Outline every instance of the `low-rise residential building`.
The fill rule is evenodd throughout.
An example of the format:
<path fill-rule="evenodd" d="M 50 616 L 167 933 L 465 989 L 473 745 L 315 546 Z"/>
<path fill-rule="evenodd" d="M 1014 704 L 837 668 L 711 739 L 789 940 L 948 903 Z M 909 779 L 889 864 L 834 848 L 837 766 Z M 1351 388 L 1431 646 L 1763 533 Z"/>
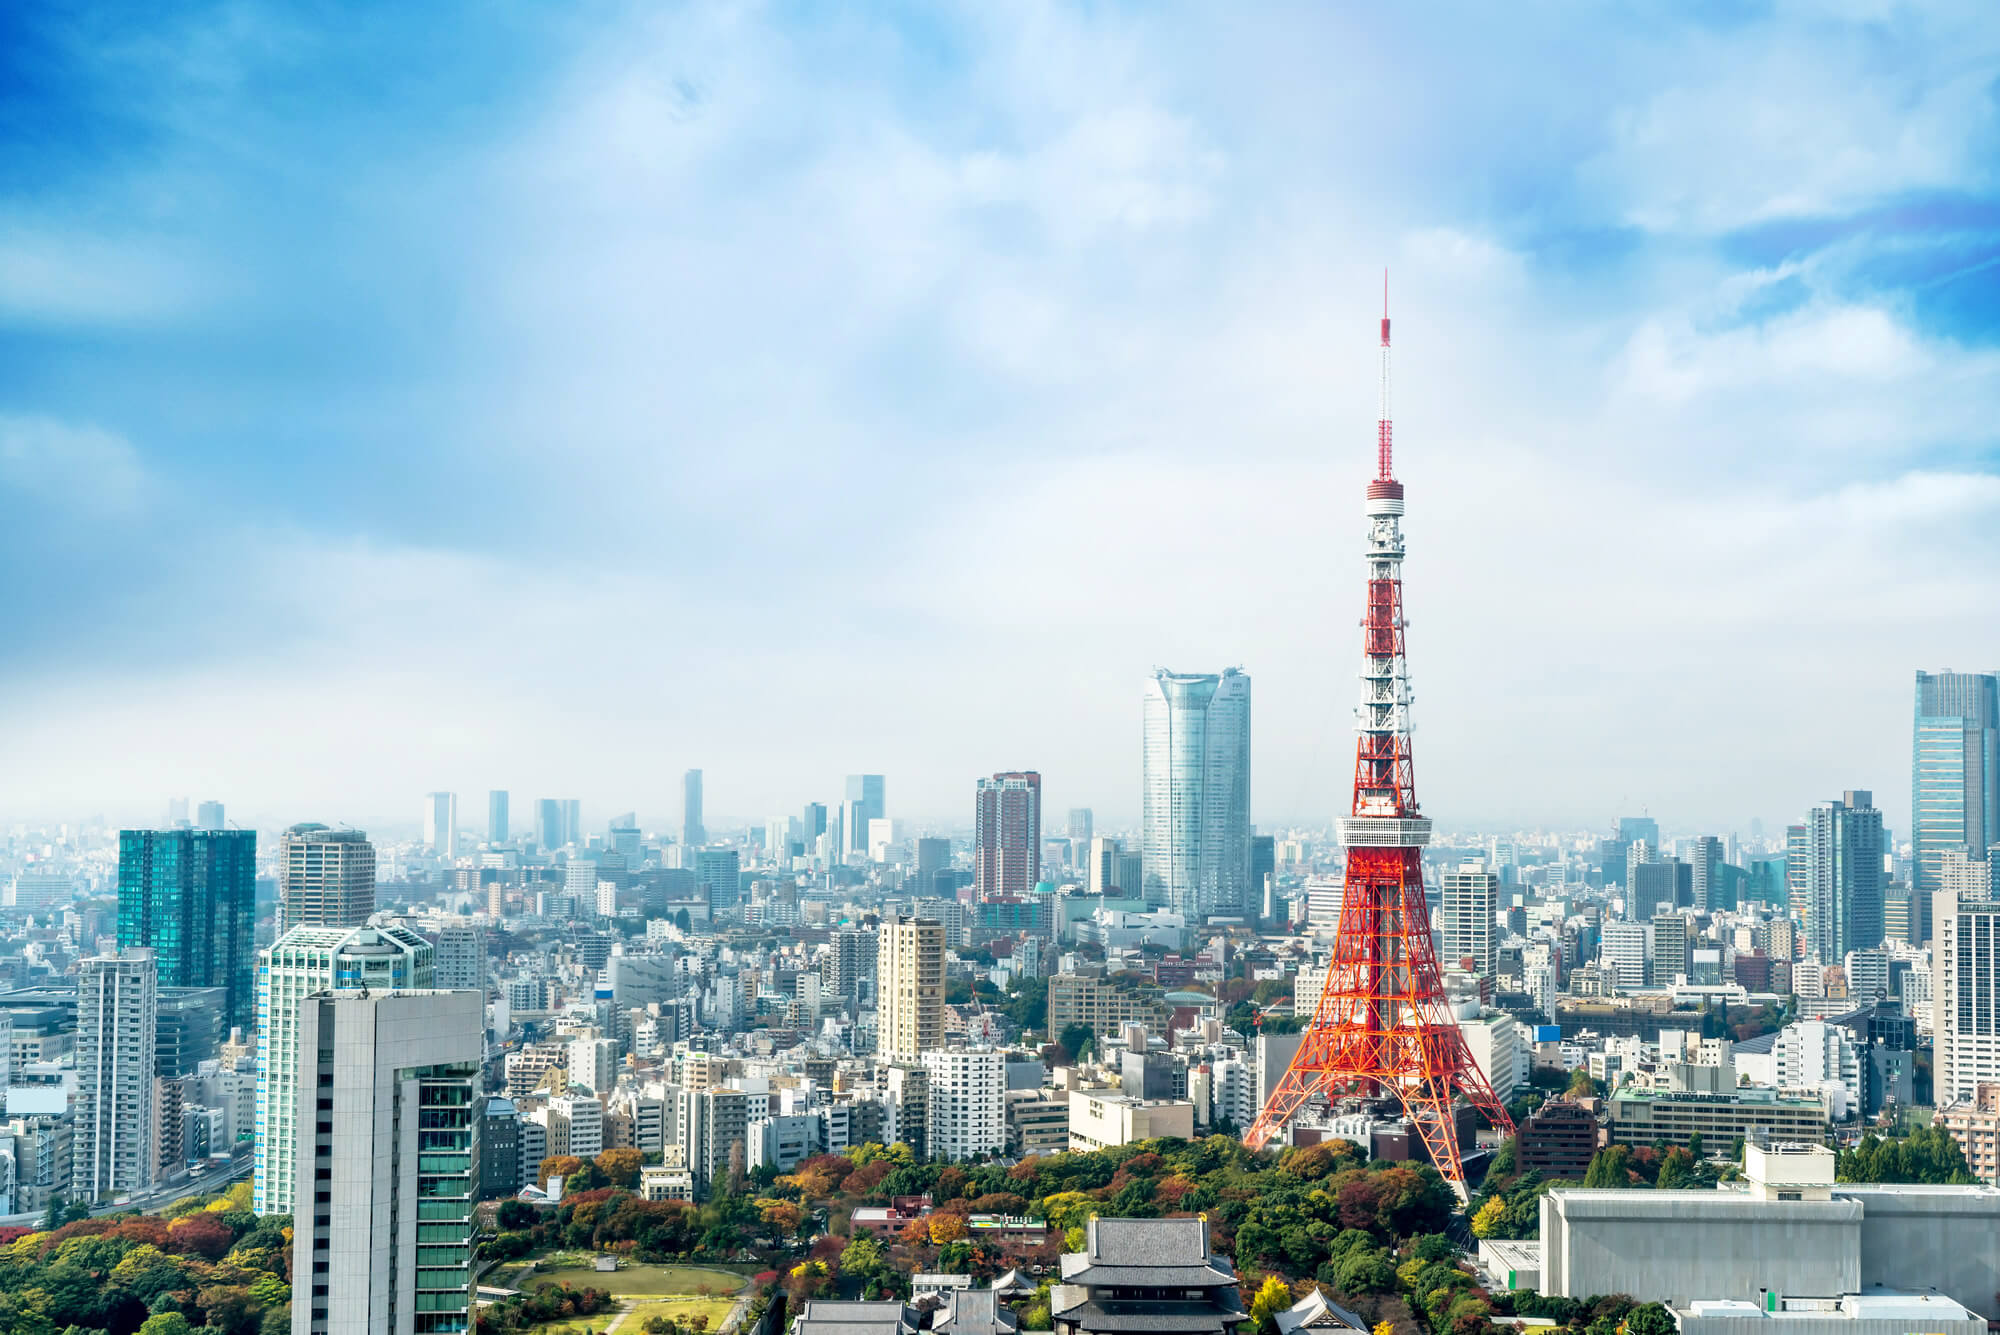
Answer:
<path fill-rule="evenodd" d="M 1021 1157 L 1066 1151 L 1069 1145 L 1069 1096 L 1056 1090 L 1018 1090 L 1007 1095 L 1007 1150 L 1010 1155 Z"/>
<path fill-rule="evenodd" d="M 1522 1172 L 1535 1171 L 1548 1178 L 1581 1181 L 1604 1137 L 1593 1105 L 1558 1098 L 1545 1103 L 1518 1125 L 1516 1145 L 1518 1166 Z"/>
<path fill-rule="evenodd" d="M 1121 981 L 1070 974 L 1056 974 L 1049 978 L 1047 1020 L 1050 1033 L 1058 1035 L 1071 1025 L 1085 1025 L 1096 1035 L 1115 1033 L 1126 1023 L 1144 1024 L 1149 1033 L 1165 1035 L 1170 1014 L 1161 988 L 1130 981 Z"/>
<path fill-rule="evenodd" d="M 1194 1134 L 1194 1104 L 1184 1100 L 1142 1100 L 1106 1091 L 1075 1091 L 1069 1095 L 1069 1148 L 1074 1151 L 1091 1151 L 1162 1137 L 1192 1138 Z"/>
<path fill-rule="evenodd" d="M 1784 1098 L 1772 1090 L 1752 1088 L 1711 1092 L 1677 1092 L 1666 1090 L 1641 1090 L 1629 1087 L 1617 1090 L 1609 1099 L 1611 1140 L 1643 1146 L 1662 1140 L 1672 1146 L 1686 1147 L 1697 1132 L 1708 1146 L 1729 1146 L 1738 1135 L 1747 1136 L 1761 1128 L 1779 1139 L 1814 1142 L 1824 1140 L 1829 1124 L 1827 1109 L 1823 1100 Z"/>
<path fill-rule="evenodd" d="M 1976 1085 L 1972 1098 L 1940 1109 L 1935 1116 L 1935 1123 L 1942 1127 L 1957 1141 L 1973 1174 L 1986 1183 L 2000 1186 L 2000 1083 L 1985 1082 Z"/>

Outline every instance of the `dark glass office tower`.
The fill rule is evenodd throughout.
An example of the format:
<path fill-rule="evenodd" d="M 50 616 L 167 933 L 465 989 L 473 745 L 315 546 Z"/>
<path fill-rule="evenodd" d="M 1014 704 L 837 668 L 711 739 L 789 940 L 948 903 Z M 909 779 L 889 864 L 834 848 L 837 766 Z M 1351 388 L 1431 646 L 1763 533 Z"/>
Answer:
<path fill-rule="evenodd" d="M 180 829 L 120 831 L 118 938 L 120 950 L 143 946 L 154 950 L 160 987 L 218 987 L 224 989 L 224 1026 L 255 1032 L 254 943 L 256 832 L 246 830 Z"/>

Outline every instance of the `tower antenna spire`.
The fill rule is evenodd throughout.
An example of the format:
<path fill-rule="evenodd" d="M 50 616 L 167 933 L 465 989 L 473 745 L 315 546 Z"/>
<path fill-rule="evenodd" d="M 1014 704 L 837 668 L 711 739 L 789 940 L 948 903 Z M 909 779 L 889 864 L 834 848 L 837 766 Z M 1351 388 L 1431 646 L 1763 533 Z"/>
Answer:
<path fill-rule="evenodd" d="M 1383 282 L 1383 313 L 1380 324 L 1380 395 L 1378 421 L 1378 480 L 1387 481 L 1393 479 L 1393 434 L 1390 391 L 1390 328 L 1388 285 L 1388 271 L 1385 267 Z"/>
<path fill-rule="evenodd" d="M 1359 733 L 1351 813 L 1337 821 L 1346 859 L 1338 931 L 1309 1029 L 1245 1141 L 1258 1150 L 1312 1105 L 1353 1098 L 1400 1103 L 1432 1164 L 1466 1200 L 1465 1174 L 1457 1132 L 1456 1103 L 1461 1099 L 1482 1110 L 1494 1126 L 1511 1134 L 1513 1124 L 1451 1015 L 1432 942 L 1423 879 L 1422 853 L 1432 832 L 1414 791 L 1403 591 L 1405 488 L 1392 474 L 1386 270 L 1381 335 L 1382 398 L 1378 437 L 1379 475 L 1366 486 L 1366 561 L 1368 570 Z"/>

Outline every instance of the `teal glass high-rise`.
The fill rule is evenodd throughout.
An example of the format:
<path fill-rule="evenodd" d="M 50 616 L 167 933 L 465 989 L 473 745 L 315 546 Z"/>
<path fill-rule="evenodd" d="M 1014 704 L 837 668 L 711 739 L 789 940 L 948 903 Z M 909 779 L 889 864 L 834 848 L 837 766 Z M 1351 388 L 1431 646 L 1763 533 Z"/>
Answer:
<path fill-rule="evenodd" d="M 1945 854 L 1960 849 L 1975 861 L 1986 859 L 1988 847 L 2000 840 L 2000 688 L 1993 673 L 1916 672 L 1912 786 L 1913 889 L 1926 894 L 1942 888 Z"/>
<path fill-rule="evenodd" d="M 225 990 L 224 1025 L 255 1032 L 254 927 L 256 836 L 251 830 L 177 829 L 173 830 L 125 830 L 120 832 L 118 931 L 119 948 L 145 947 L 154 950 L 160 987 L 218 987 Z"/>

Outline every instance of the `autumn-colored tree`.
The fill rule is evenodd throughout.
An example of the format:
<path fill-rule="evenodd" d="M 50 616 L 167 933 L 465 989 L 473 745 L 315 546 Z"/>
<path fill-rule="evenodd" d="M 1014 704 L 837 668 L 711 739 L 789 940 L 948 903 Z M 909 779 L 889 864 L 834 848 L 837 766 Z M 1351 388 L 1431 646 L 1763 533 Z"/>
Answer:
<path fill-rule="evenodd" d="M 778 1200 L 759 1201 L 760 1218 L 780 1240 L 796 1235 L 806 1217 L 805 1209 L 796 1203 Z"/>
<path fill-rule="evenodd" d="M 898 1232 L 898 1241 L 909 1246 L 923 1246 L 929 1242 L 929 1225 L 926 1219 L 915 1219 L 904 1225 Z"/>
<path fill-rule="evenodd" d="M 1026 1213 L 1028 1206 L 1026 1198 L 1014 1193 L 1000 1192 L 981 1195 L 970 1202 L 970 1207 L 973 1213 L 1019 1216 Z"/>
<path fill-rule="evenodd" d="M 583 1166 L 583 1160 L 570 1154 L 545 1157 L 537 1168 L 537 1185 L 546 1188 L 550 1176 L 562 1176 L 566 1183 L 570 1182 Z"/>
<path fill-rule="evenodd" d="M 205 1213 L 181 1217 L 169 1226 L 165 1250 L 176 1254 L 195 1255 L 211 1261 L 220 1260 L 229 1250 L 235 1238 L 232 1230 L 217 1217 Z"/>
<path fill-rule="evenodd" d="M 884 1262 L 882 1248 L 872 1237 L 862 1235 L 850 1242 L 840 1254 L 839 1261 L 841 1272 L 846 1275 L 865 1280 L 881 1272 Z"/>
<path fill-rule="evenodd" d="M 967 1238 L 970 1232 L 964 1217 L 955 1212 L 938 1211 L 931 1216 L 928 1230 L 930 1241 L 935 1245 L 940 1246 Z"/>
<path fill-rule="evenodd" d="M 847 1194 L 864 1199 L 877 1195 L 883 1183 L 895 1171 L 895 1165 L 886 1159 L 877 1159 L 858 1167 L 842 1181 L 842 1190 Z"/>
<path fill-rule="evenodd" d="M 1250 1310 L 1250 1317 L 1255 1335 L 1275 1335 L 1277 1329 L 1276 1314 L 1290 1307 L 1293 1301 L 1290 1290 L 1284 1281 L 1275 1276 L 1268 1276 L 1256 1295 Z"/>
<path fill-rule="evenodd" d="M 611 1186 L 630 1190 L 637 1187 L 643 1158 L 642 1152 L 635 1148 L 617 1147 L 603 1151 L 594 1158 L 595 1166 Z"/>

